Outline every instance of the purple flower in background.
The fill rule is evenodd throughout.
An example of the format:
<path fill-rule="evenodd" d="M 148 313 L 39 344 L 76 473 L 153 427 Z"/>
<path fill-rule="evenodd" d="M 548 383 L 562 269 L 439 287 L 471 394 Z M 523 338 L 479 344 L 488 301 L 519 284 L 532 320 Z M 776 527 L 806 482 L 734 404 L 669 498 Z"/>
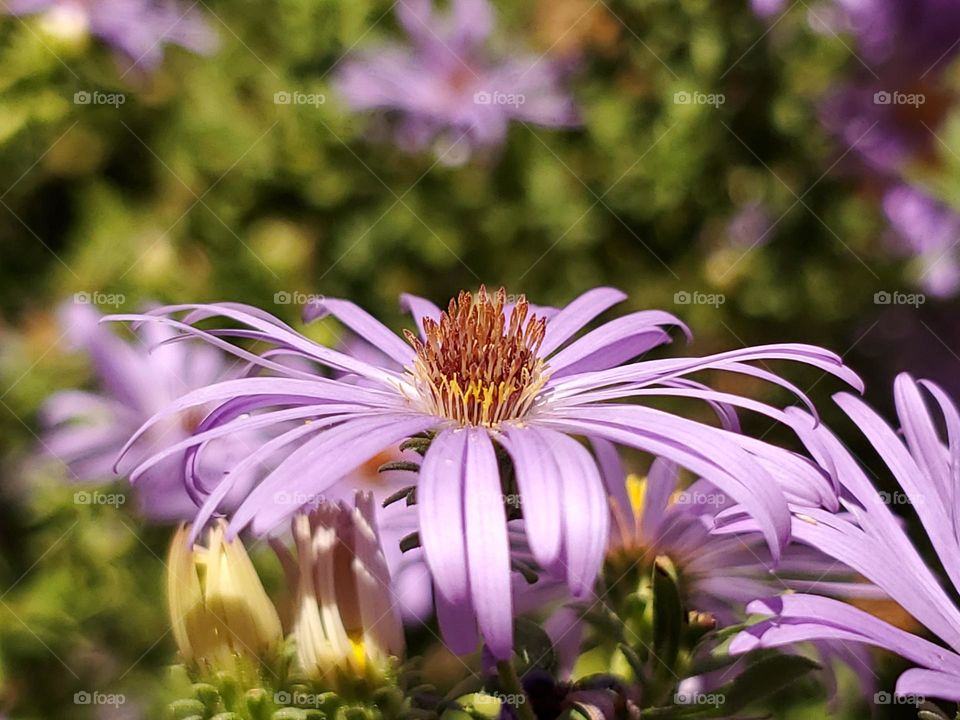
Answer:
<path fill-rule="evenodd" d="M 21 15 L 44 14 L 46 23 L 53 32 L 73 35 L 87 32 L 99 38 L 124 56 L 132 67 L 148 70 L 154 69 L 162 60 L 164 46 L 170 44 L 178 45 L 196 53 L 206 54 L 214 51 L 217 45 L 216 36 L 193 5 L 183 7 L 174 0 L 10 0 L 5 7 L 8 14 Z"/>
<path fill-rule="evenodd" d="M 748 610 L 774 617 L 757 624 L 735 638 L 730 651 L 741 652 L 757 647 L 774 647 L 806 640 L 833 640 L 874 645 L 897 653 L 918 666 L 899 676 L 896 693 L 960 701 L 960 611 L 952 596 L 960 587 L 960 509 L 957 492 L 960 475 L 960 412 L 940 386 L 901 374 L 895 382 L 895 401 L 902 432 L 898 434 L 870 406 L 847 394 L 836 395 L 837 402 L 862 431 L 900 486 L 896 494 L 878 493 L 854 458 L 824 426 L 811 427 L 804 433 L 806 445 L 843 488 L 848 515 L 837 515 L 811 509 L 795 517 L 794 538 L 831 556 L 873 582 L 944 643 L 945 647 L 893 626 L 864 611 L 839 601 L 806 592 L 753 602 Z M 910 541 L 900 521 L 888 507 L 893 501 L 910 506 L 917 514 L 952 588 L 947 591 Z M 933 399 L 942 417 L 933 417 L 922 390 Z M 942 441 L 937 426 L 946 428 L 947 442 Z"/>
<path fill-rule="evenodd" d="M 51 395 L 40 412 L 45 428 L 41 440 L 41 451 L 65 464 L 73 480 L 83 483 L 101 482 L 113 478 L 113 466 L 131 433 L 181 394 L 229 378 L 228 357 L 203 343 L 160 344 L 173 334 L 160 326 L 145 327 L 143 337 L 126 342 L 98 323 L 102 317 L 91 305 L 75 304 L 64 307 L 60 317 L 65 335 L 72 344 L 90 358 L 99 386 L 95 392 L 68 390 Z M 183 455 L 154 465 L 136 484 L 137 499 L 142 512 L 154 519 L 165 520 L 190 519 L 198 509 L 182 480 Z M 218 483 L 225 468 L 260 445 L 259 436 L 241 432 L 214 443 L 197 469 L 200 485 Z M 190 436 L 192 425 L 203 419 L 203 408 L 157 425 L 133 447 L 123 467 L 131 468 L 163 446 Z"/>
<path fill-rule="evenodd" d="M 432 145 L 450 164 L 466 160 L 475 149 L 502 145 L 511 120 L 552 127 L 570 127 L 580 123 L 573 102 L 560 86 L 566 71 L 545 56 L 527 55 L 496 56 L 485 47 L 493 29 L 492 9 L 487 0 L 452 0 L 447 18 L 439 16 L 430 0 L 399 0 L 396 14 L 410 41 L 407 47 L 385 46 L 358 54 L 345 62 L 336 79 L 339 90 L 351 108 L 357 111 L 392 111 L 397 113 L 395 135 L 397 143 L 406 151 L 420 151 Z"/>
<path fill-rule="evenodd" d="M 750 2 L 753 12 L 760 17 L 765 18 L 769 18 L 782 12 L 786 7 L 786 0 L 750 0 Z"/>
<path fill-rule="evenodd" d="M 960 240 L 960 215 L 956 211 L 917 189 L 904 185 L 898 185 L 887 191 L 883 200 L 883 208 L 901 250 L 917 257 L 921 267 L 920 282 L 927 291 L 935 295 L 945 296 L 954 294 L 960 286 L 960 265 L 957 257 Z"/>
<path fill-rule="evenodd" d="M 395 360 L 404 370 L 391 370 L 314 343 L 266 312 L 241 304 L 179 305 L 112 319 L 163 325 L 190 337 L 200 337 L 275 375 L 228 380 L 188 393 L 149 420 L 130 442 L 185 413 L 220 402 L 187 439 L 172 443 L 133 471 L 131 479 L 186 451 L 195 461 L 208 443 L 240 431 L 291 425 L 236 464 L 205 499 L 194 528 L 202 528 L 230 493 L 257 483 L 232 516 L 231 531 L 235 534 L 249 526 L 259 535 L 273 532 L 297 511 L 368 460 L 412 436 L 429 433 L 430 442 L 417 476 L 419 537 L 435 583 L 437 614 L 448 643 L 457 652 L 471 652 L 478 642 L 477 625 L 495 657 L 509 657 L 512 647 L 511 558 L 500 466 L 510 457 L 522 499 L 524 533 L 536 562 L 551 575 L 563 578 L 575 598 L 590 594 L 605 551 L 609 525 L 608 495 L 624 496 L 615 443 L 660 455 L 692 470 L 751 510 L 775 558 L 789 536 L 788 497 L 821 498 L 822 473 L 810 464 L 787 462 L 784 451 L 739 434 L 734 407 L 743 407 L 791 424 L 791 417 L 764 403 L 710 389 L 687 376 L 708 369 L 729 371 L 781 385 L 807 400 L 792 384 L 748 363 L 779 359 L 803 362 L 859 387 L 859 380 L 832 352 L 796 343 L 747 348 L 702 358 L 629 362 L 671 339 L 664 328 L 684 325 L 660 310 L 634 312 L 574 338 L 588 323 L 627 296 L 611 288 L 592 289 L 561 310 L 533 310 L 524 297 L 510 304 L 503 289 L 491 297 L 482 287 L 478 297 L 462 292 L 443 312 L 429 301 L 404 295 L 420 334 L 406 333 L 409 344 L 353 303 L 330 298 L 308 305 L 306 320 L 330 315 Z M 724 426 L 715 427 L 628 400 L 660 397 L 703 400 L 715 408 Z M 363 380 L 332 379 L 276 361 L 292 356 Z M 194 324 L 215 317 L 228 318 L 246 328 L 205 330 Z M 226 341 L 228 337 L 254 340 L 271 348 L 257 355 Z M 578 441 L 577 437 L 591 439 L 594 454 Z M 187 484 L 195 483 L 187 466 Z"/>
<path fill-rule="evenodd" d="M 960 51 L 960 6 L 953 0 L 913 0 L 907 3 L 900 0 L 834 0 L 836 11 L 829 16 L 836 21 L 829 28 L 835 32 L 850 32 L 856 37 L 860 53 L 870 65 L 909 65 L 918 76 L 942 70 Z"/>
<path fill-rule="evenodd" d="M 921 84 L 897 74 L 884 74 L 881 78 L 862 78 L 843 86 L 823 102 L 820 111 L 821 124 L 839 139 L 844 149 L 849 149 L 871 175 L 883 178 L 896 175 L 908 162 L 933 155 L 937 141 L 932 131 L 939 126 L 950 102 L 931 83 Z"/>

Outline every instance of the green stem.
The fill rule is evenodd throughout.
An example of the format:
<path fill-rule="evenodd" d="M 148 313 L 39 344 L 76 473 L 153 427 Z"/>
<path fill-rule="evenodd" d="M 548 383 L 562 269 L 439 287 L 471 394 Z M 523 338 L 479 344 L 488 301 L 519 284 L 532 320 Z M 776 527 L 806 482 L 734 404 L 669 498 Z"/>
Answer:
<path fill-rule="evenodd" d="M 537 720 L 530 701 L 523 688 L 512 662 L 508 661 L 497 661 L 497 668 L 502 692 L 514 697 L 516 701 L 514 707 L 521 720 Z"/>

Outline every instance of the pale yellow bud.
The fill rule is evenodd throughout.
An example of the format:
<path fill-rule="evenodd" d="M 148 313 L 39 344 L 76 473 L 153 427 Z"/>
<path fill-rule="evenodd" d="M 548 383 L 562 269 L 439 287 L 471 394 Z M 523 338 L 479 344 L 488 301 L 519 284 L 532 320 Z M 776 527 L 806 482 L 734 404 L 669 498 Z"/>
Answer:
<path fill-rule="evenodd" d="M 282 640 L 282 630 L 279 618 L 241 541 L 225 539 L 225 523 L 220 521 L 206 533 L 206 547 L 188 545 L 189 527 L 181 526 L 174 536 L 168 558 L 168 598 L 174 638 L 182 656 L 188 662 L 228 668 L 237 657 L 258 659 L 273 651 Z"/>
<path fill-rule="evenodd" d="M 357 493 L 356 507 L 328 504 L 310 513 L 297 515 L 293 522 L 293 535 L 296 547 L 296 613 L 293 630 L 301 668 L 309 675 L 335 685 L 341 675 L 374 678 L 382 676 L 393 658 L 402 656 L 404 651 L 403 630 L 399 614 L 394 606 L 389 572 L 376 527 L 373 495 Z"/>

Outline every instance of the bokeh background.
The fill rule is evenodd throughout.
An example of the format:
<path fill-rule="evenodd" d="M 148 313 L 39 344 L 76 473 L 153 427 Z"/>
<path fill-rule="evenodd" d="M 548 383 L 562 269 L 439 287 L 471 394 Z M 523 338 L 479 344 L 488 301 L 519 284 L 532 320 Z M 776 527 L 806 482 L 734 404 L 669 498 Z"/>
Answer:
<path fill-rule="evenodd" d="M 597 284 L 621 287 L 635 308 L 663 308 L 691 324 L 696 354 L 760 343 L 799 341 L 830 346 L 866 378 L 870 401 L 888 408 L 892 376 L 905 369 L 960 392 L 960 331 L 955 268 L 960 222 L 951 204 L 960 188 L 960 114 L 955 106 L 958 12 L 916 1 L 917 16 L 901 17 L 879 0 L 851 15 L 840 1 L 580 0 L 497 1 L 490 47 L 500 54 L 523 52 L 565 69 L 564 89 L 579 109 L 580 126 L 555 129 L 524 120 L 513 122 L 503 143 L 451 154 L 448 136 L 415 148 L 396 141 L 394 112 L 357 111 L 338 89 L 337 75 L 356 53 L 405 40 L 387 0 L 200 0 L 187 8 L 218 43 L 198 53 L 170 45 L 152 66 L 132 66 L 113 41 L 92 35 L 69 14 L 31 13 L 0 2 L 0 150 L 0 714 L 15 718 L 155 717 L 173 647 L 164 613 L 162 560 L 170 529 L 144 523 L 130 503 L 108 508 L 78 502 L 62 468 L 37 460 L 38 410 L 50 392 L 91 383 L 89 362 L 72 351 L 56 313 L 63 303 L 94 304 L 104 313 L 160 302 L 233 300 L 256 304 L 295 324 L 309 295 L 348 296 L 400 328 L 399 293 L 411 291 L 442 303 L 459 289 L 501 285 L 540 304 L 558 304 Z M 774 716 L 802 718 L 823 710 L 823 693 L 807 684 L 779 704 Z M 901 708 L 872 708 L 851 700 L 841 704 L 841 717 L 908 717 Z M 76 705 L 73 694 L 94 689 L 126 695 L 119 707 Z M 826 407 L 836 386 L 813 374 L 791 375 Z M 886 688 L 899 666 L 883 658 L 878 671 Z M 315 99 L 307 104 L 285 103 L 295 92 Z"/>

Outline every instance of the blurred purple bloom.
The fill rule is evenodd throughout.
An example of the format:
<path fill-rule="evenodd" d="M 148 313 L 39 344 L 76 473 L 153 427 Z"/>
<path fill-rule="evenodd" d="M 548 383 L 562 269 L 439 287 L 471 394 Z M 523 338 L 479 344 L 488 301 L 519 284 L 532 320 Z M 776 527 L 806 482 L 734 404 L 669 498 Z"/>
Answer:
<path fill-rule="evenodd" d="M 609 529 L 608 495 L 623 497 L 622 475 L 608 470 L 618 464 L 615 443 L 662 456 L 694 471 L 751 510 L 775 558 L 789 536 L 788 497 L 812 498 L 829 505 L 836 498 L 822 498 L 822 474 L 809 463 L 790 462 L 786 452 L 739 434 L 734 407 L 744 407 L 790 424 L 791 418 L 774 407 L 732 394 L 714 391 L 686 376 L 709 369 L 723 370 L 775 383 L 805 397 L 794 385 L 748 363 L 778 359 L 806 363 L 860 387 L 859 379 L 832 352 L 796 343 L 747 348 L 702 358 L 629 362 L 671 339 L 665 328 L 686 326 L 660 310 L 634 312 L 575 338 L 586 325 L 627 296 L 611 288 L 592 289 L 564 308 L 535 315 L 524 298 L 508 304 L 503 289 L 491 298 L 483 288 L 477 298 L 462 292 L 444 312 L 425 299 L 403 296 L 420 332 L 407 334 L 409 345 L 353 302 L 328 298 L 307 306 L 306 320 L 331 315 L 395 360 L 403 371 L 381 367 L 315 343 L 264 311 L 235 303 L 169 306 L 144 315 L 122 315 L 112 319 L 161 325 L 207 341 L 277 376 L 230 379 L 187 394 L 153 417 L 129 442 L 195 408 L 220 403 L 187 439 L 172 443 L 133 471 L 131 480 L 184 451 L 196 459 L 208 442 L 241 431 L 291 425 L 243 459 L 207 497 L 194 525 L 201 529 L 231 492 L 257 482 L 232 517 L 233 534 L 249 526 L 258 534 L 272 533 L 299 509 L 368 460 L 412 436 L 428 432 L 432 438 L 416 479 L 420 540 L 435 583 L 438 620 L 450 647 L 461 653 L 476 648 L 478 627 L 495 657 L 509 657 L 512 648 L 511 558 L 497 444 L 512 458 L 523 508 L 523 529 L 534 559 L 548 574 L 564 579 L 575 598 L 590 594 L 604 555 Z M 704 401 L 715 408 L 725 427 L 718 428 L 628 400 L 676 396 Z M 276 361 L 290 356 L 363 379 L 363 383 L 335 380 Z M 245 329 L 203 330 L 194 323 L 219 316 L 241 324 Z M 230 336 L 273 347 L 257 355 L 227 342 Z M 592 439 L 593 455 L 576 438 Z M 188 465 L 186 483 L 195 485 Z"/>
<path fill-rule="evenodd" d="M 65 307 L 61 314 L 65 337 L 90 358 L 99 386 L 95 392 L 72 390 L 57 392 L 48 399 L 41 412 L 45 428 L 41 441 L 42 452 L 65 463 L 73 480 L 84 483 L 105 482 L 113 477 L 113 466 L 131 433 L 181 394 L 228 378 L 227 357 L 207 345 L 194 343 L 160 344 L 173 334 L 160 326 L 146 327 L 142 338 L 126 342 L 98 323 L 102 316 L 90 305 L 74 304 Z M 190 520 L 198 509 L 182 481 L 183 454 L 155 465 L 136 484 L 137 501 L 142 512 L 155 520 Z M 133 447 L 122 468 L 130 469 L 168 443 L 189 437 L 193 424 L 203 419 L 202 407 L 196 412 L 158 424 Z M 225 468 L 260 445 L 258 436 L 240 433 L 214 443 L 198 470 L 202 484 L 216 485 Z"/>
<path fill-rule="evenodd" d="M 194 4 L 184 8 L 174 0 L 11 0 L 6 6 L 8 14 L 19 15 L 44 14 L 58 24 L 65 22 L 84 30 L 101 39 L 128 59 L 132 67 L 151 70 L 162 62 L 164 44 L 178 45 L 194 52 L 204 54 L 214 51 L 217 45 L 217 38 L 202 16 L 194 8 Z"/>
<path fill-rule="evenodd" d="M 759 202 L 750 202 L 740 207 L 727 225 L 726 234 L 729 244 L 736 247 L 749 248 L 765 245 L 770 241 L 775 224 L 766 206 Z"/>
<path fill-rule="evenodd" d="M 904 185 L 892 187 L 884 196 L 883 208 L 900 248 L 919 259 L 921 267 L 920 282 L 927 291 L 938 296 L 946 296 L 954 294 L 960 286 L 960 264 L 957 257 L 960 240 L 960 213 L 915 188 Z"/>
<path fill-rule="evenodd" d="M 820 112 L 821 124 L 840 140 L 844 150 L 850 149 L 874 175 L 896 174 L 906 163 L 919 156 L 926 156 L 932 152 L 936 139 L 931 130 L 940 124 L 938 112 L 943 99 L 937 97 L 933 85 L 917 86 L 898 76 L 887 75 L 879 79 L 863 77 L 840 88 L 823 103 Z"/>
<path fill-rule="evenodd" d="M 580 123 L 572 100 L 560 85 L 566 73 L 560 65 L 544 56 L 524 55 L 497 57 L 485 47 L 493 29 L 492 9 L 487 0 L 453 0 L 447 17 L 440 16 L 430 0 L 399 0 L 396 14 L 409 39 L 408 47 L 385 46 L 361 53 L 346 61 L 337 77 L 338 88 L 352 109 L 359 111 L 377 110 L 397 112 L 396 141 L 406 151 L 420 151 L 440 141 L 443 145 L 435 147 L 451 163 L 468 158 L 474 149 L 502 145 L 511 120 L 552 127 L 571 127 Z"/>
<path fill-rule="evenodd" d="M 843 487 L 847 516 L 810 509 L 794 520 L 794 538 L 831 556 L 872 581 L 947 646 L 942 646 L 893 626 L 864 611 L 834 599 L 806 592 L 753 602 L 748 610 L 775 617 L 757 624 L 735 638 L 730 651 L 741 652 L 757 647 L 774 647 L 806 640 L 832 640 L 873 645 L 892 651 L 919 666 L 900 675 L 895 692 L 960 701 L 960 611 L 952 595 L 960 588 L 960 508 L 956 495 L 960 476 L 960 412 L 939 385 L 902 375 L 895 382 L 895 401 L 901 428 L 899 435 L 873 410 L 860 400 L 844 393 L 836 396 L 837 402 L 868 439 L 902 489 L 897 493 L 916 513 L 953 589 L 947 591 L 910 541 L 900 521 L 888 506 L 892 494 L 879 494 L 854 458 L 824 426 L 809 427 L 804 442 Z M 941 417 L 931 415 L 923 390 L 934 400 Z M 938 426 L 946 428 L 947 442 L 941 439 Z"/>
<path fill-rule="evenodd" d="M 837 32 L 850 32 L 856 37 L 862 58 L 870 65 L 890 63 L 902 67 L 908 64 L 918 76 L 943 69 L 960 52 L 960 6 L 953 0 L 912 0 L 908 3 L 901 0 L 833 0 L 838 12 L 830 15 L 838 20 L 831 30 Z"/>
<path fill-rule="evenodd" d="M 782 12 L 786 7 L 786 0 L 750 0 L 753 12 L 760 17 L 765 18 L 769 18 Z"/>

